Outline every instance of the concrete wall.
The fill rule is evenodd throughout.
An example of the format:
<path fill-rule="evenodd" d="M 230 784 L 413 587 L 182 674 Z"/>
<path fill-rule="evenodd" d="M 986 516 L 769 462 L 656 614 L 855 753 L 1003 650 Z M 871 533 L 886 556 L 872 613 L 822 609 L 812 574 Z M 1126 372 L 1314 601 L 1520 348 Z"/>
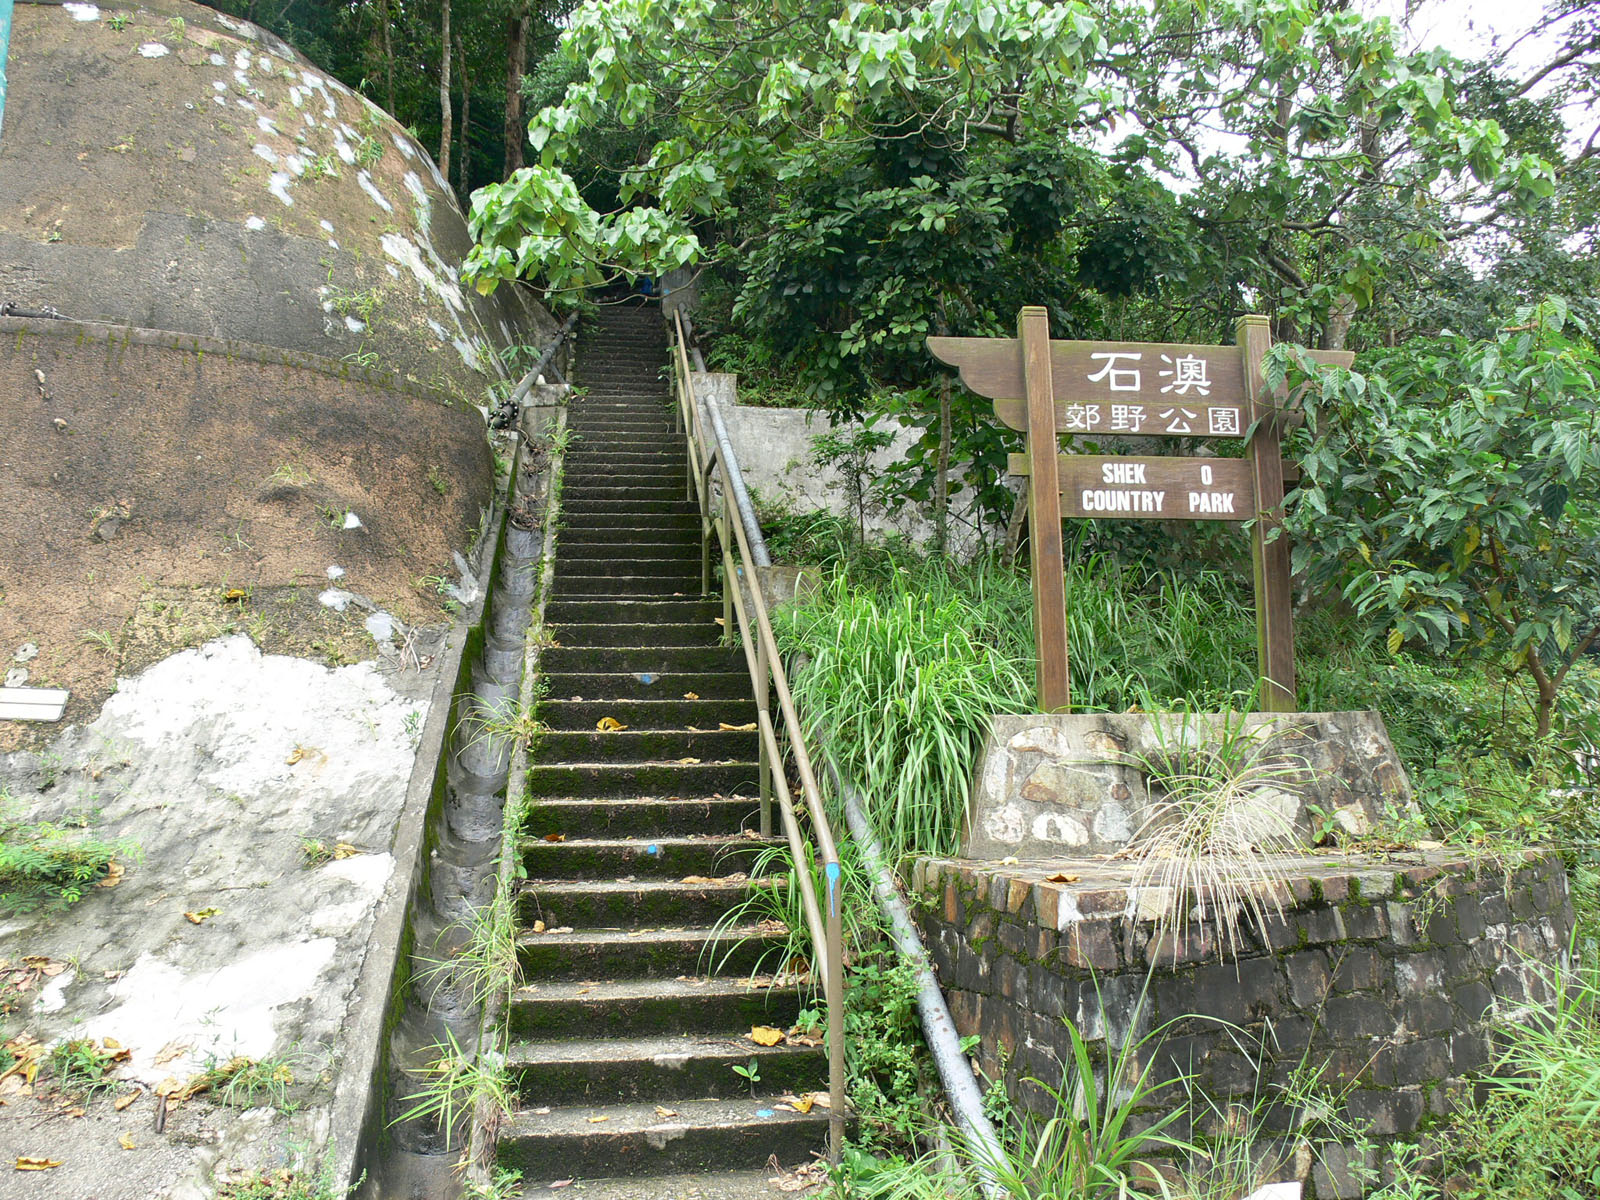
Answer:
<path fill-rule="evenodd" d="M 854 519 L 841 472 L 812 463 L 812 440 L 830 430 L 829 418 L 822 411 L 741 405 L 726 398 L 735 394 L 735 375 L 709 373 L 696 375 L 697 393 L 704 386 L 718 397 L 724 421 L 747 483 L 764 500 L 802 511 L 824 510 Z M 889 514 L 878 505 L 868 507 L 866 525 L 868 537 L 900 534 L 924 543 L 934 535 L 930 506 Z M 976 548 L 979 541 L 973 518 L 970 488 L 951 492 L 950 550 L 960 554 Z M 887 422 L 878 428 L 894 430 L 894 443 L 871 457 L 876 472 L 902 460 L 923 432 L 917 428 Z M 989 536 L 1003 538 L 1003 530 Z"/>
<path fill-rule="evenodd" d="M 1030 1078 L 1059 1086 L 1069 1047 L 1065 1021 L 1074 1022 L 1102 1063 L 1124 1043 L 1172 1021 L 1163 1038 L 1143 1049 L 1160 1079 L 1190 1072 L 1198 1089 L 1220 1102 L 1251 1102 L 1259 1083 L 1282 1084 L 1301 1063 L 1326 1067 L 1321 1082 L 1380 1148 L 1398 1139 L 1426 1142 L 1492 1059 L 1491 1022 L 1522 1005 L 1548 1001 L 1547 973 L 1560 962 L 1574 923 L 1563 865 L 1551 854 L 1508 864 L 1454 852 L 1415 852 L 1375 858 L 1326 854 L 1281 863 L 1291 883 L 1279 892 L 1282 907 L 1227 961 L 1219 954 L 1215 925 L 1193 921 L 1182 936 L 1161 936 L 1151 916 L 1152 889 L 1135 892 L 1126 862 L 1095 860 L 1007 865 L 927 858 L 916 863 L 912 887 L 925 937 L 960 1033 L 980 1039 L 975 1053 L 986 1074 L 1004 1079 L 1014 1100 L 1037 1112 L 1051 1113 L 1054 1103 Z M 1360 1167 L 1382 1170 L 1374 1152 L 1339 1143 L 1312 1157 L 1288 1137 L 1261 1150 L 1282 1150 L 1277 1179 L 1303 1178 L 1315 1200 L 1361 1196 Z M 1170 1109 L 1182 1089 L 1160 1093 L 1149 1120 Z M 1269 1127 L 1286 1132 L 1295 1113 L 1283 1108 Z"/>

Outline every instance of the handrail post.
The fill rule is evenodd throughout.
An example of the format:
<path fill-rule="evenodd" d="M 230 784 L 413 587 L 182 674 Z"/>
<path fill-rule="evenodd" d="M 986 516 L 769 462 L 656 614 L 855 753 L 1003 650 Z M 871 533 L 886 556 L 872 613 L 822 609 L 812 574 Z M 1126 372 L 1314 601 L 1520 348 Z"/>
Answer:
<path fill-rule="evenodd" d="M 773 774 L 781 768 L 781 762 L 773 762 L 764 740 L 760 744 L 760 768 L 759 773 L 760 795 L 760 832 L 763 837 L 771 837 L 772 829 L 771 805 L 773 790 Z M 754 681 L 758 714 L 770 713 L 770 672 L 765 641 L 757 639 L 757 676 Z"/>
<path fill-rule="evenodd" d="M 829 1089 L 830 1097 L 829 1138 L 829 1159 L 831 1165 L 838 1166 L 842 1153 L 845 1125 L 844 983 L 843 976 L 842 886 L 840 864 L 829 860 L 825 865 L 827 892 L 826 900 L 827 974 L 824 982 L 828 1012 Z"/>

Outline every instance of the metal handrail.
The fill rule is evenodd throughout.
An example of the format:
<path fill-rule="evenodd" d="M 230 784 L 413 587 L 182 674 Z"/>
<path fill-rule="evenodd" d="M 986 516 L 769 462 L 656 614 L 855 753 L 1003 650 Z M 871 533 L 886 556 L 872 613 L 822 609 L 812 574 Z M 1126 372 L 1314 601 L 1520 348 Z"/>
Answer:
<path fill-rule="evenodd" d="M 701 517 L 702 595 L 710 594 L 712 537 L 720 547 L 723 572 L 724 629 L 732 629 L 736 620 L 758 708 L 761 834 L 771 836 L 774 795 L 795 868 L 801 903 L 812 939 L 827 1005 L 830 1117 L 829 1160 L 839 1163 L 845 1124 L 844 991 L 841 872 L 837 850 L 770 621 L 761 582 L 752 566 L 767 556 L 755 554 L 743 519 L 729 520 L 727 497 L 747 494 L 718 412 L 713 415 L 718 437 L 708 438 L 695 392 L 681 313 L 673 313 L 669 327 L 678 421 L 688 443 L 687 499 L 698 504 Z M 777 696 L 779 714 L 811 823 L 811 836 L 826 879 L 826 904 L 821 906 L 805 854 L 806 840 L 800 829 L 771 710 L 771 696 Z M 712 489 L 713 471 L 721 478 L 720 496 Z M 748 600 L 739 582 L 748 582 Z"/>

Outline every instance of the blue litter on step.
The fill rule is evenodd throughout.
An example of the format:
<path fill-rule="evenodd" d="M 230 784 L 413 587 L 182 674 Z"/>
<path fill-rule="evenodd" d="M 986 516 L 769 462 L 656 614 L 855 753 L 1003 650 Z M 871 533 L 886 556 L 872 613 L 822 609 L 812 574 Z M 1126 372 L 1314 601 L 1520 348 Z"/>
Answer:
<path fill-rule="evenodd" d="M 660 855 L 661 851 L 659 845 L 651 844 L 646 849 L 646 853 L 655 856 Z"/>
<path fill-rule="evenodd" d="M 775 1116 L 775 1111 L 771 1109 L 759 1109 L 756 1114 L 759 1117 L 765 1119 L 769 1119 Z"/>
<path fill-rule="evenodd" d="M 647 685 L 653 684 L 656 680 L 659 677 L 653 673 L 636 673 L 636 678 L 641 682 Z"/>

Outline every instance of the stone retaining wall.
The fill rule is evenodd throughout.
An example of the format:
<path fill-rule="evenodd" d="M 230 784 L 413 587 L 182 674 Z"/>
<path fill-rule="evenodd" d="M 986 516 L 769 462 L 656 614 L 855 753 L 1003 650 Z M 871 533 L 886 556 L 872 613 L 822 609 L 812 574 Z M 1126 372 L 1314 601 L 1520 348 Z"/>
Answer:
<path fill-rule="evenodd" d="M 1034 1081 L 1058 1086 L 1068 1053 L 1067 1020 L 1074 1023 L 1098 1056 L 1171 1023 L 1144 1048 L 1162 1078 L 1189 1073 L 1198 1089 L 1219 1102 L 1249 1101 L 1260 1083 L 1284 1084 L 1301 1064 L 1323 1069 L 1322 1085 L 1343 1098 L 1343 1116 L 1378 1143 L 1425 1138 L 1492 1058 L 1489 1028 L 1494 1015 L 1549 998 L 1546 979 L 1567 948 L 1574 921 L 1564 870 L 1555 855 L 1532 855 L 1511 863 L 1440 850 L 1371 857 L 1320 855 L 1285 861 L 1281 917 L 1270 908 L 1265 930 L 1250 928 L 1235 960 L 1220 957 L 1215 925 L 1191 923 L 1180 936 L 1162 935 L 1154 919 L 1167 905 L 1162 888 L 1134 888 L 1130 863 L 1110 860 L 997 863 L 932 859 L 917 862 L 912 883 L 922 928 L 960 1033 L 979 1037 L 976 1057 L 990 1077 L 1003 1077 L 1014 1102 L 1037 1112 L 1051 1112 L 1054 1102 Z M 1363 1150 L 1334 1144 L 1315 1157 L 1289 1149 L 1279 1178 L 1304 1177 L 1307 1197 L 1359 1197 Z M 1286 1129 L 1294 1114 L 1286 1108 L 1269 1115 L 1269 1128 Z"/>

